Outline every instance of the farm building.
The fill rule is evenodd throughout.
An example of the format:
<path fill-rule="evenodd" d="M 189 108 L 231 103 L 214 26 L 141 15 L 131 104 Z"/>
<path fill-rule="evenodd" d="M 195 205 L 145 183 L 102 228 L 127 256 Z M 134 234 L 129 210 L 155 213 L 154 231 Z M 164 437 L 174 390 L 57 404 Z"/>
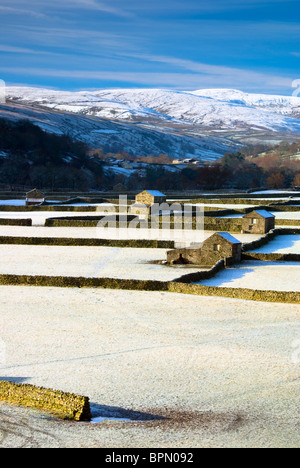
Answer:
<path fill-rule="evenodd" d="M 231 234 L 223 232 L 219 232 L 214 234 L 204 242 L 201 248 L 195 249 L 177 249 L 167 252 L 167 264 L 193 264 L 205 266 L 211 266 L 215 264 L 220 260 L 225 259 L 231 259 L 233 263 L 241 261 L 242 247 L 242 243 L 231 235 Z"/>
<path fill-rule="evenodd" d="M 272 214 L 265 210 L 255 210 L 243 216 L 242 223 L 242 229 L 244 233 L 262 234 L 266 234 L 271 230 L 275 228 L 275 216 Z"/>
<path fill-rule="evenodd" d="M 166 203 L 166 195 L 165 195 L 159 191 L 153 190 L 146 190 L 136 195 L 135 199 L 135 203 L 140 205 L 144 205 L 151 206 L 156 203 L 162 204 L 161 203 Z"/>
<path fill-rule="evenodd" d="M 36 189 L 34 189 L 32 190 L 26 194 L 26 206 L 38 206 L 45 202 L 45 197 L 43 193 Z"/>
<path fill-rule="evenodd" d="M 137 216 L 141 218 L 148 218 L 148 217 L 150 214 L 151 208 L 150 206 L 139 203 L 135 203 L 129 207 L 129 214 L 131 214 Z"/>
<path fill-rule="evenodd" d="M 122 184 L 120 183 L 118 184 L 113 187 L 113 191 L 115 192 L 119 192 L 119 193 L 123 192 L 126 193 L 126 187 Z"/>

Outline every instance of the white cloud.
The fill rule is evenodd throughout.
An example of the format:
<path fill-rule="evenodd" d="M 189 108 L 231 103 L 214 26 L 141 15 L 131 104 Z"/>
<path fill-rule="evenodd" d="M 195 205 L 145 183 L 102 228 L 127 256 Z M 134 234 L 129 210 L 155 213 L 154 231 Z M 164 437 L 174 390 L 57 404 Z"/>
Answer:
<path fill-rule="evenodd" d="M 46 52 L 41 50 L 19 47 L 4 45 L 0 45 L 0 52 L 18 54 L 23 54 L 42 55 L 46 55 L 57 56 L 61 54 L 59 54 L 52 52 Z"/>
<path fill-rule="evenodd" d="M 194 72 L 197 74 L 196 76 L 200 79 L 199 75 L 203 75 L 204 79 L 209 77 L 215 81 L 217 79 L 221 83 L 222 80 L 233 83 L 246 84 L 246 85 L 263 83 L 273 87 L 276 86 L 291 86 L 292 78 L 277 76 L 241 69 L 216 65 L 212 65 L 179 58 L 146 54 L 130 54 L 130 56 L 152 62 L 157 62 L 178 67 L 178 68 Z"/>
<path fill-rule="evenodd" d="M 64 70 L 29 68 L 14 68 L 0 67 L 0 73 L 12 73 L 17 75 L 26 77 L 30 76 L 79 80 L 84 80 L 87 86 L 89 80 L 98 80 L 101 88 L 101 82 L 108 82 L 129 83 L 152 87 L 167 87 L 175 89 L 181 89 L 222 88 L 234 88 L 244 90 L 271 93 L 278 92 L 282 89 L 288 90 L 292 85 L 292 79 L 283 77 L 279 77 L 260 74 L 252 74 L 243 70 L 240 74 L 232 74 L 228 68 L 228 73 L 217 73 L 220 67 L 205 66 L 214 68 L 214 73 L 209 74 L 207 73 L 157 73 L 135 72 L 123 72 L 86 70 Z"/>
<path fill-rule="evenodd" d="M 1 6 L 0 10 L 8 13 L 21 14 L 27 13 L 33 16 L 42 17 L 46 17 L 48 12 L 55 12 L 56 16 L 60 11 L 79 9 L 95 11 L 106 13 L 116 16 L 123 17 L 131 17 L 132 13 L 128 12 L 126 9 L 112 6 L 110 2 L 106 3 L 95 0 L 53 0 L 50 2 L 46 2 L 34 0 L 28 0 L 25 4 L 25 0 L 11 0 L 7 6 Z"/>
<path fill-rule="evenodd" d="M 125 17 L 130 17 L 133 15 L 127 11 L 123 8 L 112 7 L 111 5 L 112 1 L 108 4 L 94 0 L 72 0 L 71 2 L 72 6 L 76 5 L 81 8 L 94 10 L 95 11 L 100 11 L 118 16 Z"/>
<path fill-rule="evenodd" d="M 0 6 L 0 11 L 4 12 L 5 13 L 20 15 L 28 15 L 33 16 L 39 18 L 44 18 L 45 16 L 45 14 L 38 11 L 33 10 L 25 8 L 14 7 L 2 6 L 4 5 Z"/>

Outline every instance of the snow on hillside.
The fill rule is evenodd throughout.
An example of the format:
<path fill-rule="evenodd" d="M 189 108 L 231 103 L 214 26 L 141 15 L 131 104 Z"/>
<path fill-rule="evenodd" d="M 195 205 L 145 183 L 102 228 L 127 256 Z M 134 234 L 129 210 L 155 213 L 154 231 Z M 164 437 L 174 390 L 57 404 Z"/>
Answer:
<path fill-rule="evenodd" d="M 292 96 L 267 95 L 246 93 L 238 90 L 222 89 L 202 89 L 191 93 L 200 97 L 207 97 L 215 100 L 238 104 L 251 107 L 259 107 L 260 109 L 265 108 L 273 111 L 277 113 L 286 113 L 291 116 L 295 112 L 300 112 L 300 98 Z"/>
<path fill-rule="evenodd" d="M 200 90 L 192 92 L 160 89 L 115 89 L 73 92 L 24 87 L 7 87 L 6 92 L 6 103 L 0 104 L 0 117 L 16 120 L 28 119 L 46 131 L 69 135 L 73 138 L 85 142 L 92 148 L 106 148 L 107 152 L 125 151 L 137 156 L 159 155 L 164 152 L 177 159 L 187 155 L 200 160 L 214 160 L 223 156 L 226 152 L 239 150 L 244 144 L 268 143 L 275 144 L 286 139 L 296 141 L 300 136 L 300 98 L 280 96 L 254 95 L 232 90 Z"/>
<path fill-rule="evenodd" d="M 97 96 L 128 106 L 136 112 L 143 112 L 151 110 L 179 121 L 207 126 L 213 126 L 226 128 L 231 127 L 245 127 L 260 128 L 276 130 L 289 128 L 300 130 L 299 120 L 293 118 L 297 105 L 300 113 L 300 98 L 292 98 L 260 96 L 254 95 L 251 105 L 251 95 L 244 93 L 224 90 L 221 100 L 217 93 L 215 98 L 198 92 L 183 92 L 154 89 L 146 89 L 122 90 L 114 90 L 97 92 Z M 282 115 L 282 103 L 285 103 L 285 116 Z M 257 108 L 259 102 L 260 108 Z"/>
<path fill-rule="evenodd" d="M 111 99 L 91 92 L 74 92 L 56 91 L 45 89 L 15 87 L 11 87 L 6 90 L 7 99 L 19 102 L 32 103 L 49 108 L 54 110 L 77 113 L 105 118 L 126 119 L 135 114 L 144 115 L 151 113 L 151 110 L 144 109 L 139 106 L 130 106 L 126 103 Z"/>
<path fill-rule="evenodd" d="M 37 88 L 29 88 L 14 87 L 6 89 L 7 98 L 16 102 L 30 103 L 56 110 L 66 112 L 76 113 L 114 120 L 140 120 L 158 119 L 221 129 L 235 128 L 243 129 L 247 128 L 276 131 L 300 132 L 300 122 L 297 118 L 300 114 L 300 98 L 294 97 L 261 95 L 244 93 L 240 91 L 223 89 L 201 90 L 191 92 L 156 89 L 119 89 L 92 91 L 70 92 L 56 91 Z"/>
<path fill-rule="evenodd" d="M 18 94 L 18 100 L 8 100 L 6 104 L 0 104 L 0 117 L 9 119 L 14 121 L 22 119 L 26 119 L 39 126 L 46 131 L 58 134 L 66 134 L 77 140 L 85 142 L 92 148 L 104 148 L 108 151 L 126 151 L 137 156 L 153 154 L 167 153 L 172 157 L 177 158 L 192 152 L 194 158 L 208 160 L 215 160 L 228 151 L 241 146 L 219 136 L 187 135 L 180 131 L 175 132 L 166 128 L 163 123 L 162 126 L 156 125 L 148 128 L 148 125 L 134 125 L 129 121 L 118 121 L 100 118 L 93 115 L 84 115 L 78 112 L 58 111 L 48 108 L 55 103 L 49 99 L 49 92 L 40 94 L 38 103 L 32 103 L 33 96 L 29 93 Z"/>

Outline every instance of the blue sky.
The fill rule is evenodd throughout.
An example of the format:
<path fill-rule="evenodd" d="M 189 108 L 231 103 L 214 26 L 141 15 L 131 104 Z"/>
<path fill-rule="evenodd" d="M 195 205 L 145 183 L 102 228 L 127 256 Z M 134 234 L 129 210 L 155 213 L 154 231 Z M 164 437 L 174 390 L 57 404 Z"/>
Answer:
<path fill-rule="evenodd" d="M 185 90 L 194 90 L 204 88 L 232 88 L 250 92 L 292 95 L 292 81 L 300 78 L 300 9 L 299 0 L 150 0 L 51 0 L 1 0 L 0 11 L 0 78 L 10 85 L 28 85 L 67 90 L 76 90 L 101 88 L 163 88 Z"/>

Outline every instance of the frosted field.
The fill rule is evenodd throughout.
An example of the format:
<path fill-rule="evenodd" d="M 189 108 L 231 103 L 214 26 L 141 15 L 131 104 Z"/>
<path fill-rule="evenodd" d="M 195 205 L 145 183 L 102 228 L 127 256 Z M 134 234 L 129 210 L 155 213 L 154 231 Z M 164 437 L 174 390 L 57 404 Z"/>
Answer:
<path fill-rule="evenodd" d="M 73 217 L 100 216 L 110 214 L 106 211 L 104 211 L 104 206 L 110 206 L 108 205 L 98 204 L 96 205 L 87 205 L 93 207 L 97 206 L 97 211 L 82 212 L 60 211 L 36 211 L 22 212 L 14 211 L 10 212 L 4 211 L 0 211 L 0 219 L 32 219 L 33 226 L 44 226 L 46 219 L 61 217 Z M 283 219 L 300 220 L 300 210 L 295 212 L 273 212 L 276 219 Z M 210 204 L 205 206 L 209 206 L 213 208 L 228 209 L 239 209 L 252 207 L 254 205 L 216 205 Z M 232 214 L 234 215 L 216 216 L 219 218 L 242 218 L 244 214 Z M 75 206 L 88 206 L 83 204 L 72 205 Z M 202 206 L 204 205 L 194 205 L 197 206 Z"/>
<path fill-rule="evenodd" d="M 295 220 L 299 220 L 300 218 L 300 211 L 297 211 L 293 212 L 269 212 L 272 213 L 274 215 L 277 220 L 284 219 Z M 231 215 L 221 216 L 217 216 L 217 218 L 241 218 L 245 215 L 241 214 L 233 214 Z"/>
<path fill-rule="evenodd" d="M 155 292 L 119 291 L 96 289 L 71 289 L 0 286 L 0 352 L 0 379 L 28 383 L 90 396 L 94 417 L 107 420 L 98 424 L 66 423 L 33 411 L 0 404 L 0 447 L 133 447 L 173 448 L 206 447 L 300 447 L 300 422 L 299 409 L 300 345 L 299 305 L 254 302 L 213 297 L 204 297 Z M 1 264 L 0 274 L 58 275 L 171 281 L 183 275 L 200 270 L 188 267 L 169 267 L 149 263 L 166 259 L 166 249 L 142 249 L 99 247 L 63 247 L 0 245 Z M 214 232 L 187 231 L 185 239 L 174 231 L 104 230 L 93 228 L 43 228 L 46 217 L 91 215 L 93 213 L 47 212 L 13 213 L 3 212 L 0 217 L 15 218 L 34 217 L 34 227 L 0 226 L 0 236 L 144 239 L 174 240 L 180 243 L 201 242 Z M 218 274 L 211 280 L 200 283 L 218 286 L 300 291 L 300 263 L 247 261 Z M 257 252 L 300 253 L 300 236 L 279 236 Z M 139 418 L 149 414 L 169 418 L 165 420 L 128 422 L 137 413 Z M 250 242 L 262 236 L 234 234 L 242 242 Z"/>
<path fill-rule="evenodd" d="M 300 254 L 300 235 L 283 235 L 276 237 L 267 244 L 257 249 L 252 250 L 255 252 L 266 253 L 291 253 Z"/>
<path fill-rule="evenodd" d="M 0 200 L 0 206 L 25 206 L 25 200 L 23 199 L 17 199 L 13 200 Z"/>
<path fill-rule="evenodd" d="M 65 217 L 91 216 L 97 216 L 106 215 L 107 213 L 101 211 L 93 212 L 75 212 L 65 211 L 67 212 L 59 211 L 58 212 L 52 211 L 34 211 L 30 212 L 0 212 L 0 218 L 7 219 L 32 219 L 33 226 L 44 226 L 46 219 L 50 218 Z"/>
<path fill-rule="evenodd" d="M 30 227 L 12 226 L 0 226 L 0 236 L 27 237 L 44 237 L 51 238 L 55 237 L 70 238 L 114 239 L 113 240 L 137 239 L 176 241 L 176 247 L 188 247 L 193 243 L 201 243 L 206 239 L 212 235 L 215 231 L 178 230 L 155 230 L 133 229 L 94 228 L 52 227 L 34 226 Z M 259 239 L 262 235 L 234 234 L 235 237 L 244 243 Z"/>
<path fill-rule="evenodd" d="M 243 261 L 242 263 L 231 267 L 218 273 L 214 278 L 202 281 L 198 284 L 209 286 L 213 286 L 235 288 L 244 288 L 260 290 L 295 291 L 300 291 L 300 262 L 272 262 L 250 261 Z"/>
<path fill-rule="evenodd" d="M 92 403 L 107 417 L 129 418 L 131 410 L 169 418 L 164 421 L 133 422 L 129 423 L 112 421 L 97 424 L 61 422 L 32 411 L 0 405 L 0 442 L 7 431 L 1 447 L 85 447 L 128 448 L 253 447 L 291 447 L 300 448 L 299 386 L 300 366 L 297 344 L 300 340 L 299 305 L 262 303 L 213 297 L 201 297 L 152 292 L 16 287 L 0 287 L 1 307 L 1 338 L 6 346 L 6 359 L 0 363 L 1 378 L 88 395 Z"/>
<path fill-rule="evenodd" d="M 148 263 L 155 261 L 165 261 L 167 251 L 163 249 L 144 249 L 101 247 L 68 247 L 9 245 L 0 245 L 0 255 L 1 261 L 0 274 L 42 275 L 49 276 L 62 276 L 103 277 L 127 279 L 170 281 L 188 273 L 199 271 L 199 268 L 191 267 L 170 267 Z"/>
<path fill-rule="evenodd" d="M 275 212 L 271 213 L 274 214 L 276 219 L 282 219 L 299 220 L 300 218 L 300 211 L 295 211 L 297 212 Z"/>
<path fill-rule="evenodd" d="M 224 210 L 231 209 L 242 209 L 251 208 L 253 207 L 254 209 L 257 208 L 257 210 L 259 205 L 256 206 L 255 203 L 250 205 L 248 204 L 196 204 L 192 206 L 208 207 L 224 209 Z"/>

